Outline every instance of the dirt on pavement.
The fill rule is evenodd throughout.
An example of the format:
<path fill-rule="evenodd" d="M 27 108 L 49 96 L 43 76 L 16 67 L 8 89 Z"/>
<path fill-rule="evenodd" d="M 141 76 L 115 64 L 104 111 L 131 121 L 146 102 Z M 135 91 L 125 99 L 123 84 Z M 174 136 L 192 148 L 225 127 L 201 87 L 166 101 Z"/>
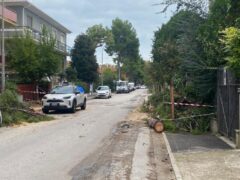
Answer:
<path fill-rule="evenodd" d="M 109 138 L 104 141 L 102 146 L 98 148 L 98 150 L 92 153 L 79 164 L 74 168 L 73 168 L 69 174 L 73 177 L 74 180 L 92 179 L 97 180 L 104 179 L 108 179 L 113 180 L 132 179 L 131 176 L 133 169 L 134 154 L 136 150 L 137 152 L 135 145 L 142 128 L 146 128 L 146 124 L 144 120 L 148 118 L 147 114 L 140 112 L 139 107 L 131 112 L 125 120 L 117 125 Z M 151 180 L 163 179 L 164 180 L 173 180 L 175 179 L 174 175 L 169 158 L 164 140 L 161 134 L 157 134 L 151 129 L 149 134 L 150 142 L 148 152 L 146 155 L 149 160 L 146 167 L 142 167 L 147 169 L 147 175 L 146 179 Z M 138 179 L 136 176 L 134 179 Z"/>

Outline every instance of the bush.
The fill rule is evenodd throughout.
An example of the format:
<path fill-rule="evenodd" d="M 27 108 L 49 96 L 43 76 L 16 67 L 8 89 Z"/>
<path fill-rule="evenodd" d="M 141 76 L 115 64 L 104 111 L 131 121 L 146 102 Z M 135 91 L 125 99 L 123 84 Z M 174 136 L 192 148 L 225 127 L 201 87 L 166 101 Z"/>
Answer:
<path fill-rule="evenodd" d="M 149 103 L 148 101 L 144 101 L 140 109 L 141 112 L 148 113 L 150 112 L 150 108 Z"/>
<path fill-rule="evenodd" d="M 18 97 L 15 86 L 13 85 L 7 85 L 6 87 L 7 89 L 1 94 L 0 95 L 0 108 L 2 112 L 3 122 L 2 126 L 8 126 L 14 124 L 19 124 L 22 122 L 35 122 L 51 120 L 52 118 L 45 116 L 33 116 L 24 112 L 19 111 L 16 109 L 23 109 L 28 110 L 29 108 L 28 106 L 18 101 Z"/>
<path fill-rule="evenodd" d="M 16 87 L 14 85 L 10 84 L 6 86 L 6 90 L 0 95 L 0 108 L 15 108 L 21 106 L 23 105 L 18 101 L 18 96 L 16 91 Z"/>
<path fill-rule="evenodd" d="M 210 122 L 213 117 L 213 116 L 195 117 L 193 116 L 204 114 L 208 114 L 213 112 L 208 109 L 195 109 L 190 108 L 186 109 L 177 109 L 177 117 L 187 117 L 187 119 L 184 119 L 178 120 L 177 126 L 182 130 L 193 133 L 194 134 L 200 134 L 208 132 L 210 129 Z"/>
<path fill-rule="evenodd" d="M 176 132 L 178 130 L 176 125 L 175 121 L 171 120 L 165 120 L 163 121 L 164 127 L 164 129 L 167 131 L 172 132 Z"/>

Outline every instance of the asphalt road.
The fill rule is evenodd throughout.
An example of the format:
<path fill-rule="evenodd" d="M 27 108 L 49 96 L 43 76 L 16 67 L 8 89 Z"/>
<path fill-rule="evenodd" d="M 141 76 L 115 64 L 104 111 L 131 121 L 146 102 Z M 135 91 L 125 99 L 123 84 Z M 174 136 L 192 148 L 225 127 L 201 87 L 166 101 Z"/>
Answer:
<path fill-rule="evenodd" d="M 128 94 L 119 94 L 115 95 L 110 99 L 95 99 L 88 101 L 87 108 L 85 111 L 78 110 L 75 114 L 51 114 L 57 119 L 50 122 L 45 122 L 34 124 L 29 124 L 25 126 L 6 128 L 0 128 L 0 179 L 19 180 L 45 180 L 54 179 L 61 180 L 72 179 L 71 170 L 79 164 L 84 159 L 103 145 L 104 140 L 111 134 L 117 124 L 125 119 L 130 111 L 142 103 L 143 100 L 147 94 L 146 91 L 141 89 Z"/>

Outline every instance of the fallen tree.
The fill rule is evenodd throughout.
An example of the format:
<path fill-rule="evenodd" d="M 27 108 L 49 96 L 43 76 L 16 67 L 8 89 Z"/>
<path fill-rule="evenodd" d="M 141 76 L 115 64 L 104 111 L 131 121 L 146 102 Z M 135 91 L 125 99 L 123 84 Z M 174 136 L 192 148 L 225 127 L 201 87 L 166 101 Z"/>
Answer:
<path fill-rule="evenodd" d="M 52 118 L 32 110 L 28 104 L 20 102 L 18 99 L 18 94 L 17 94 L 15 86 L 7 86 L 7 89 L 1 94 L 0 95 L 0 110 L 2 115 L 0 124 L 4 126 L 7 126 L 15 124 L 19 124 L 23 122 L 29 122 L 29 123 L 33 122 L 46 121 L 54 119 Z"/>

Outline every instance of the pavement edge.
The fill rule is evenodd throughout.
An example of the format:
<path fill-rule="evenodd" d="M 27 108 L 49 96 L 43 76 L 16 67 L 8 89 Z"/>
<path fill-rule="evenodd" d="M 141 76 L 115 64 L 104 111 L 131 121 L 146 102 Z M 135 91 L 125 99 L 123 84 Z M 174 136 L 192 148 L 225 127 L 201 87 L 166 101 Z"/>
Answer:
<path fill-rule="evenodd" d="M 182 176 L 176 162 L 175 158 L 173 154 L 168 140 L 165 133 L 163 131 L 163 136 L 167 149 L 170 159 L 174 172 L 176 179 L 177 180 L 183 180 Z"/>
<path fill-rule="evenodd" d="M 227 144 L 233 149 L 237 149 L 235 144 L 233 144 L 235 143 L 231 141 L 224 136 L 218 135 L 219 134 L 215 135 L 215 136 Z"/>

